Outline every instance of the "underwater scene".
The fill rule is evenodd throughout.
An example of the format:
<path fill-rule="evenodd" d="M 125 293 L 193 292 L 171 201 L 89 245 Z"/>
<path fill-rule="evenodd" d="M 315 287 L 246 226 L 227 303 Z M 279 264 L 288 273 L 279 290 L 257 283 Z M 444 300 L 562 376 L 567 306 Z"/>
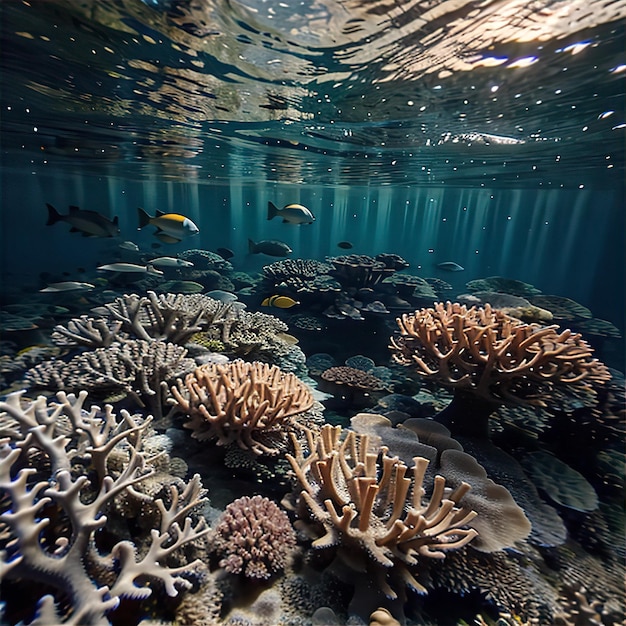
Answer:
<path fill-rule="evenodd" d="M 7 0 L 0 3 L 0 623 L 4 625 L 229 626 L 625 626 L 626 274 L 625 147 L 626 1 L 538 0 Z"/>

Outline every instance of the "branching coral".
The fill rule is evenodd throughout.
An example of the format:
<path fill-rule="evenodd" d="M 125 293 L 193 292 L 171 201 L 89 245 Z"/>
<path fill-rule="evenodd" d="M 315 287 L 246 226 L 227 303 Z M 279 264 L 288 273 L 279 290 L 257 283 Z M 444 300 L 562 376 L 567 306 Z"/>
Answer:
<path fill-rule="evenodd" d="M 184 426 L 193 430 L 192 436 L 200 440 L 217 439 L 218 446 L 236 442 L 241 448 L 251 450 L 256 454 L 277 454 L 280 449 L 276 447 L 286 438 L 286 423 L 292 417 L 313 407 L 314 400 L 309 388 L 291 373 L 284 373 L 278 367 L 258 362 L 249 363 L 240 360 L 224 364 L 208 364 L 200 366 L 183 381 L 179 379 L 172 389 L 173 397 L 179 408 L 191 418 Z"/>
<path fill-rule="evenodd" d="M 349 431 L 343 436 L 341 427 L 325 425 L 317 437 L 307 431 L 309 454 L 305 455 L 295 437 L 296 454 L 287 456 L 301 487 L 300 498 L 300 517 L 322 526 L 324 533 L 312 542 L 315 548 L 338 546 L 349 556 L 351 565 L 361 560 L 360 567 L 371 570 L 380 588 L 388 597 L 395 598 L 397 594 L 384 579 L 388 571 L 398 574 L 405 584 L 422 592 L 426 591 L 406 568 L 417 564 L 420 557 L 443 558 L 446 551 L 459 548 L 470 542 L 478 533 L 466 525 L 477 515 L 459 502 L 471 488 L 466 482 L 453 491 L 445 487 L 445 478 L 435 476 L 432 492 L 429 499 L 425 499 L 424 475 L 429 462 L 424 458 L 415 456 L 412 473 L 407 476 L 407 466 L 397 457 L 390 457 L 386 448 L 370 450 L 370 436 Z"/>
<path fill-rule="evenodd" d="M 284 569 L 296 545 L 296 536 L 286 513 L 271 500 L 256 494 L 252 497 L 244 496 L 230 503 L 217 522 L 213 544 L 215 551 L 221 556 L 220 565 L 228 572 L 237 574 L 242 573 L 249 579 L 266 579 Z"/>
<path fill-rule="evenodd" d="M 146 297 L 132 294 L 119 297 L 113 302 L 104 305 L 109 317 L 121 323 L 122 330 L 139 339 L 148 340 L 160 339 L 179 344 L 185 344 L 193 334 L 202 330 L 210 323 L 216 323 L 223 318 L 227 317 L 232 305 L 226 304 L 201 294 L 157 294 L 153 291 L 148 291 Z"/>
<path fill-rule="evenodd" d="M 186 357 L 186 349 L 178 345 L 161 341 L 129 340 L 122 344 L 114 344 L 108 347 L 78 354 L 67 363 L 60 360 L 44 362 L 28 371 L 25 379 L 27 384 L 33 387 L 54 390 L 77 391 L 84 389 L 103 398 L 108 394 L 122 392 L 132 398 L 140 408 L 147 406 L 160 416 L 162 408 L 162 382 L 170 382 L 195 368 L 195 361 Z"/>
<path fill-rule="evenodd" d="M 119 421 L 108 405 L 102 415 L 97 406 L 85 411 L 86 391 L 74 396 L 59 392 L 57 403 L 48 404 L 44 396 L 27 403 L 19 392 L 11 394 L 0 405 L 1 421 L 13 424 L 14 438 L 3 437 L 0 447 L 0 491 L 3 495 L 0 518 L 4 530 L 0 544 L 1 560 L 0 569 L 6 577 L 42 584 L 54 592 L 41 598 L 34 623 L 108 624 L 105 614 L 116 609 L 122 597 L 145 599 L 154 591 L 145 582 L 159 580 L 169 596 L 175 596 L 180 588 L 188 588 L 192 585 L 185 575 L 190 573 L 194 563 L 171 568 L 166 565 L 169 556 L 180 547 L 208 533 L 203 520 L 195 525 L 189 516 L 181 522 L 181 513 L 202 502 L 198 488 L 189 490 L 190 501 L 173 497 L 171 507 L 157 504 L 162 513 L 161 528 L 153 529 L 147 546 L 140 546 L 124 538 L 114 544 L 108 555 L 102 553 L 96 537 L 107 525 L 107 510 L 115 498 L 150 475 L 153 471 L 142 449 L 142 437 L 151 419 L 140 421 L 123 410 Z M 127 461 L 119 471 L 110 470 L 108 460 L 114 450 L 126 452 Z M 61 615 L 58 607 L 66 602 L 70 608 L 68 615 Z M 139 548 L 143 557 L 136 558 Z"/>
<path fill-rule="evenodd" d="M 499 404 L 506 403 L 545 406 L 551 388 L 566 386 L 576 389 L 592 390 L 594 384 L 604 383 L 611 378 L 608 368 L 592 356 L 594 350 L 577 334 L 565 329 L 559 333 L 557 325 L 545 326 L 524 323 L 488 305 L 482 308 L 464 306 L 448 302 L 435 304 L 435 308 L 425 308 L 397 319 L 400 335 L 392 338 L 390 347 L 395 361 L 404 365 L 413 366 L 420 375 L 450 387 L 490 406 L 490 412 Z M 482 423 L 481 431 L 486 431 L 486 423 Z"/>

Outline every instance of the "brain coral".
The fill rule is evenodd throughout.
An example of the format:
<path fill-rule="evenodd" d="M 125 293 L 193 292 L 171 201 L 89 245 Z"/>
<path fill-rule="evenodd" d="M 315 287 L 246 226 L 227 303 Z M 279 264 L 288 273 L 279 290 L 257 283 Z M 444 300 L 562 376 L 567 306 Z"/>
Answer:
<path fill-rule="evenodd" d="M 220 564 L 226 571 L 236 574 L 243 573 L 247 578 L 265 579 L 284 569 L 296 545 L 296 536 L 286 513 L 268 498 L 257 495 L 252 497 L 244 496 L 230 503 L 219 519 L 215 530 L 214 549 L 221 557 Z"/>

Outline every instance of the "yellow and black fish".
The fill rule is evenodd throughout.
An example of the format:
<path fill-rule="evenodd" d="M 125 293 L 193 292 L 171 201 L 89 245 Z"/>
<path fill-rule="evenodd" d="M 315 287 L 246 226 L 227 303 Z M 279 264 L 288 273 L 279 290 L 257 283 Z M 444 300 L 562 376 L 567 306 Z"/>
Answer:
<path fill-rule="evenodd" d="M 261 306 L 271 306 L 279 308 L 288 309 L 300 303 L 288 296 L 280 295 L 274 295 L 264 299 L 261 303 Z"/>

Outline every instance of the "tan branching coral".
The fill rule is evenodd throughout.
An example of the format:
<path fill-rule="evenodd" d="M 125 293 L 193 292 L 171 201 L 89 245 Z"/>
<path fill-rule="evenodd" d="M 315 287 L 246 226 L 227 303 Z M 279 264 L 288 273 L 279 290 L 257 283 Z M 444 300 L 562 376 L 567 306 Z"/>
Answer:
<path fill-rule="evenodd" d="M 106 552 L 96 538 L 99 532 L 112 533 L 107 526 L 110 506 L 117 497 L 143 481 L 153 473 L 149 458 L 142 448 L 142 439 L 151 419 L 142 420 L 122 410 L 119 420 L 108 405 L 103 413 L 97 406 L 85 411 L 87 392 L 82 392 L 77 396 L 57 393 L 58 402 L 49 404 L 44 396 L 26 402 L 20 392 L 9 395 L 0 405 L 0 419 L 14 425 L 14 436 L 0 440 L 0 525 L 3 530 L 0 540 L 0 571 L 8 578 L 20 579 L 34 586 L 30 593 L 38 594 L 37 584 L 51 591 L 40 599 L 33 624 L 109 624 L 105 614 L 116 609 L 122 597 L 144 599 L 151 595 L 157 580 L 169 596 L 177 596 L 179 589 L 192 587 L 188 577 L 196 563 L 168 566 L 169 557 L 182 546 L 198 539 L 209 532 L 202 518 L 196 525 L 188 515 L 191 509 L 203 501 L 198 477 L 194 478 L 192 488 L 172 496 L 170 505 L 154 501 L 161 514 L 161 524 L 151 530 L 149 538 L 118 538 Z M 114 453 L 127 459 L 119 470 L 111 470 L 108 459 Z M 62 605 L 69 608 L 68 615 L 58 609 Z"/>
<path fill-rule="evenodd" d="M 301 486 L 299 516 L 323 527 L 324 534 L 313 541 L 314 548 L 338 546 L 348 554 L 352 565 L 361 558 L 363 569 L 371 568 L 382 591 L 394 599 L 397 595 L 384 578 L 389 567 L 399 574 L 404 583 L 421 592 L 426 591 L 406 568 L 417 564 L 420 557 L 443 558 L 446 551 L 459 548 L 470 542 L 478 533 L 466 526 L 477 514 L 459 503 L 471 487 L 465 482 L 453 491 L 447 489 L 443 476 L 435 476 L 430 498 L 425 497 L 424 477 L 429 460 L 415 456 L 412 471 L 397 457 L 391 457 L 386 447 L 371 449 L 369 436 L 349 431 L 343 433 L 340 426 L 325 425 L 317 437 L 307 431 L 309 455 L 305 454 L 294 436 L 295 455 L 286 455 Z"/>
<path fill-rule="evenodd" d="M 278 454 L 277 444 L 286 439 L 286 424 L 291 417 L 306 411 L 313 406 L 314 400 L 309 388 L 293 374 L 284 372 L 278 367 L 264 363 L 237 360 L 224 364 L 210 363 L 199 367 L 183 380 L 179 379 L 172 389 L 173 397 L 179 408 L 191 418 L 184 426 L 193 430 L 192 436 L 200 440 L 217 439 L 218 446 L 236 442 L 241 448 L 250 450 L 257 454 Z"/>
<path fill-rule="evenodd" d="M 503 403 L 546 406 L 549 393 L 553 388 L 566 386 L 576 390 L 584 389 L 593 392 L 593 385 L 604 383 L 611 378 L 608 368 L 593 356 L 593 349 L 580 335 L 569 330 L 558 331 L 558 325 L 543 326 L 525 323 L 487 305 L 483 307 L 468 307 L 455 303 L 435 303 L 434 308 L 424 308 L 396 319 L 401 333 L 390 339 L 394 361 L 414 368 L 418 374 L 492 405 L 492 409 Z"/>

